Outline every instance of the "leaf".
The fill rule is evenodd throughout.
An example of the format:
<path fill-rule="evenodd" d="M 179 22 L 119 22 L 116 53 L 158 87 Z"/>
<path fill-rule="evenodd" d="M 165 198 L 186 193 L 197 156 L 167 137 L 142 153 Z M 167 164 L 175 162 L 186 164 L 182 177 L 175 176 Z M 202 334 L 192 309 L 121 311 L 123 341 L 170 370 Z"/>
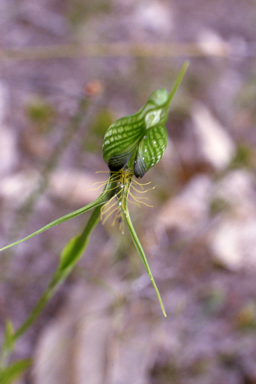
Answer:
<path fill-rule="evenodd" d="M 5 365 L 6 362 L 9 356 L 10 352 L 14 349 L 15 345 L 15 341 L 14 330 L 12 323 L 9 319 L 8 321 L 7 319 L 5 327 L 5 332 L 1 350 L 1 365 Z"/>
<path fill-rule="evenodd" d="M 16 332 L 14 336 L 15 340 L 16 340 L 32 325 L 39 315 L 45 306 L 51 298 L 59 286 L 66 278 L 70 273 L 79 259 L 82 255 L 85 248 L 88 242 L 90 236 L 93 230 L 98 223 L 100 210 L 100 206 L 97 206 L 86 225 L 82 233 L 78 236 L 70 240 L 65 247 L 62 252 L 59 265 L 50 282 L 47 288 L 44 292 L 36 305 L 28 317 L 25 321 Z"/>
<path fill-rule="evenodd" d="M 73 212 L 63 216 L 60 218 L 55 220 L 24 238 L 8 245 L 0 249 L 0 252 L 9 248 L 13 246 L 21 243 L 47 230 L 57 225 L 74 218 L 90 210 L 99 206 L 101 206 L 107 202 L 112 196 L 113 194 L 111 181 L 109 181 L 101 195 L 93 202 Z"/>
<path fill-rule="evenodd" d="M 0 371 L 0 384 L 11 384 L 21 376 L 30 366 L 32 362 L 30 359 L 22 359 L 24 360 L 19 360 L 13 363 L 7 367 L 1 370 Z"/>
<path fill-rule="evenodd" d="M 14 343 L 15 345 L 14 334 L 14 329 L 11 321 L 9 320 L 6 321 L 6 322 L 4 339 L 2 349 L 4 353 L 4 351 L 8 351 L 12 349 L 13 349 Z"/>
<path fill-rule="evenodd" d="M 126 187 L 124 193 L 125 193 L 125 197 L 123 200 L 124 204 L 124 208 L 121 204 L 122 215 L 129 231 L 136 248 L 141 258 L 145 268 L 149 276 L 151 282 L 156 292 L 162 311 L 165 317 L 167 316 L 161 297 L 160 293 L 158 289 L 153 276 L 144 251 L 135 231 L 130 218 L 128 207 L 128 197 L 130 186 Z"/>
<path fill-rule="evenodd" d="M 100 211 L 101 207 L 99 205 L 94 211 L 83 232 L 79 235 L 71 239 L 66 245 L 62 252 L 61 257 L 60 263 L 57 271 L 64 271 L 72 269 L 79 259 L 83 253 L 89 240 L 90 235 L 97 224 L 99 220 Z"/>

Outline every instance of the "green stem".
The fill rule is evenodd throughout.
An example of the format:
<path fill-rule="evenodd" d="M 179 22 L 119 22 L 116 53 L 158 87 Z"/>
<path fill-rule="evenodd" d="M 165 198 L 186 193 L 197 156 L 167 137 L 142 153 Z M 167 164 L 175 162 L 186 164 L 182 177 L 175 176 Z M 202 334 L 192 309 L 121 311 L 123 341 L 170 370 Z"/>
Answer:
<path fill-rule="evenodd" d="M 89 220 L 82 233 L 74 239 L 71 239 L 70 241 L 64 249 L 65 256 L 61 260 L 59 266 L 57 270 L 53 276 L 51 281 L 48 287 L 41 297 L 38 302 L 29 316 L 21 326 L 16 332 L 14 336 L 15 341 L 20 338 L 34 322 L 42 311 L 55 292 L 59 286 L 67 277 L 71 272 L 78 261 L 82 255 L 85 249 L 91 234 L 97 224 L 99 220 L 100 206 L 95 208 Z M 65 262 L 62 261 L 65 259 Z"/>

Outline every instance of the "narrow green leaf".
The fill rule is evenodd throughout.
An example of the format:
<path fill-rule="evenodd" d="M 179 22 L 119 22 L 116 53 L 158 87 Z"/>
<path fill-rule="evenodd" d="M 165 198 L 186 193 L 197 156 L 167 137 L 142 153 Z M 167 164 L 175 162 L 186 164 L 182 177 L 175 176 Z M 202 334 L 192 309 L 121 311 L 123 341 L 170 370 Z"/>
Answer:
<path fill-rule="evenodd" d="M 60 285 L 67 277 L 69 275 L 81 256 L 88 242 L 90 236 L 93 230 L 98 223 L 100 210 L 100 206 L 97 206 L 94 211 L 81 234 L 75 238 L 71 239 L 67 244 L 64 249 L 62 253 L 60 261 L 59 266 L 54 274 L 48 287 L 45 291 L 32 311 L 29 316 L 21 326 L 16 332 L 14 336 L 16 340 L 32 325 Z"/>
<path fill-rule="evenodd" d="M 21 243 L 47 230 L 57 225 L 74 218 L 98 206 L 100 206 L 107 202 L 109 198 L 113 195 L 113 191 L 111 191 L 113 185 L 109 182 L 104 190 L 100 196 L 93 202 L 73 212 L 63 216 L 60 218 L 55 220 L 43 227 L 24 238 L 8 245 L 0 249 L 0 252 L 13 246 Z"/>
<path fill-rule="evenodd" d="M 123 201 L 124 201 L 124 207 L 121 206 L 123 218 L 129 231 L 136 248 L 141 258 L 145 268 L 149 276 L 151 282 L 156 292 L 162 311 L 165 317 L 167 316 L 161 297 L 161 296 L 156 284 L 150 268 L 145 254 L 141 244 L 138 238 L 131 221 L 128 208 L 128 198 L 129 188 L 126 188 L 125 192 L 126 196 Z"/>
<path fill-rule="evenodd" d="M 3 345 L 3 349 L 10 350 L 12 349 L 15 342 L 14 337 L 14 330 L 12 322 L 9 320 L 7 320 L 6 323 L 4 339 Z"/>
<path fill-rule="evenodd" d="M 177 77 L 173 87 L 169 95 L 168 102 L 170 104 L 181 82 L 186 72 L 189 65 L 189 63 L 187 60 L 183 65 Z"/>
<path fill-rule="evenodd" d="M 63 250 L 61 256 L 60 264 L 58 268 L 59 271 L 64 271 L 72 269 L 82 255 L 86 247 L 89 240 L 90 235 L 97 224 L 99 220 L 101 206 L 95 207 L 95 209 L 90 219 L 81 234 L 71 239 L 67 244 Z"/>
<path fill-rule="evenodd" d="M 19 360 L 13 363 L 0 371 L 0 384 L 11 384 L 15 382 L 30 366 L 32 362 L 30 359 L 22 359 L 24 360 Z"/>
<path fill-rule="evenodd" d="M 12 323 L 9 319 L 8 321 L 7 319 L 5 327 L 5 332 L 1 349 L 0 368 L 5 366 L 10 354 L 14 348 L 15 347 L 15 343 L 14 330 Z"/>

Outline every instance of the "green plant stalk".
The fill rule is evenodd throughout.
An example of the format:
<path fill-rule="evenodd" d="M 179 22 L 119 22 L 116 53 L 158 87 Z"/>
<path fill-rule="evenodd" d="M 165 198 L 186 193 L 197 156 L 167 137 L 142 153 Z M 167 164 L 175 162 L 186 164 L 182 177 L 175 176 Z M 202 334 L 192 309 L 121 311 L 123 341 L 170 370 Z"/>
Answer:
<path fill-rule="evenodd" d="M 2 351 L 2 366 L 5 365 L 10 355 L 15 347 L 15 343 L 27 330 L 36 320 L 57 289 L 72 271 L 78 261 L 81 257 L 88 243 L 90 236 L 92 233 L 99 220 L 102 203 L 95 208 L 91 216 L 82 233 L 69 241 L 63 250 L 58 268 L 54 274 L 47 288 L 30 314 L 23 324 L 20 327 L 12 336 L 12 342 L 5 346 Z"/>
<path fill-rule="evenodd" d="M 17 331 L 14 335 L 15 340 L 17 340 L 34 322 L 45 306 L 51 298 L 59 286 L 67 277 L 71 272 L 78 261 L 81 257 L 86 247 L 89 240 L 91 234 L 97 224 L 99 220 L 100 210 L 101 206 L 96 207 L 91 216 L 82 233 L 78 236 L 70 240 L 65 247 L 63 251 L 59 266 L 57 270 L 53 276 L 51 281 L 48 287 L 27 319 Z"/>
<path fill-rule="evenodd" d="M 145 268 L 149 276 L 151 282 L 155 290 L 164 316 L 167 317 L 167 316 L 161 297 L 160 293 L 156 284 L 149 265 L 145 254 L 141 244 L 135 231 L 132 222 L 130 218 L 128 207 L 128 197 L 131 183 L 125 189 L 125 194 L 123 202 L 124 202 L 124 207 L 123 205 L 121 206 L 122 214 L 124 220 L 127 227 L 129 231 L 135 246 L 141 258 Z"/>

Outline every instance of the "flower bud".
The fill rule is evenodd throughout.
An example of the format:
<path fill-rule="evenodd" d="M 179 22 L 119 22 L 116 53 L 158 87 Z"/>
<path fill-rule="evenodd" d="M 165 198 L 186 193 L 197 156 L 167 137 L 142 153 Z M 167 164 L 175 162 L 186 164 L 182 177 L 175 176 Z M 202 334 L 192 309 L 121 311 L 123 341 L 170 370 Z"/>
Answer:
<path fill-rule="evenodd" d="M 103 157 L 111 171 L 117 171 L 128 164 L 129 168 L 133 169 L 135 176 L 139 178 L 143 177 L 145 173 L 161 159 L 166 148 L 167 142 L 167 132 L 164 125 L 166 121 L 170 102 L 168 92 L 164 89 L 160 89 L 152 93 L 148 100 L 138 113 L 119 119 L 112 124 L 107 131 L 103 143 Z"/>

